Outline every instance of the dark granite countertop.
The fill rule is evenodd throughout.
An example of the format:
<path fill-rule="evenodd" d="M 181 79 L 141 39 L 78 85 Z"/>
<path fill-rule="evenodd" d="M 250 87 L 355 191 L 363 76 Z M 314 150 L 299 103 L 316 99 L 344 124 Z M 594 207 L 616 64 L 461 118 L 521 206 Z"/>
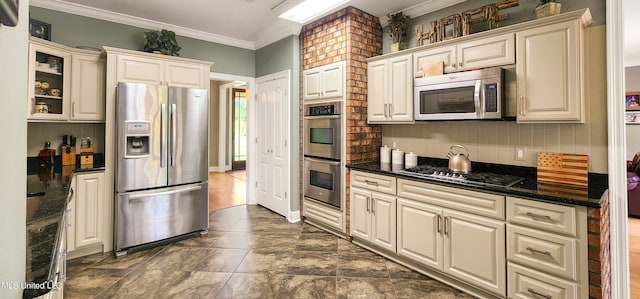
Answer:
<path fill-rule="evenodd" d="M 537 182 L 536 168 L 476 162 L 472 162 L 472 171 L 514 175 L 525 178 L 521 182 L 509 187 L 486 185 L 470 182 L 420 177 L 404 171 L 403 166 L 388 163 L 372 162 L 350 164 L 346 166 L 351 169 L 393 176 L 408 179 L 455 187 L 461 187 L 467 189 L 479 191 L 486 191 L 553 203 L 569 204 L 597 208 L 601 207 L 608 188 L 608 178 L 606 174 L 589 173 L 589 180 L 588 187 L 582 188 L 575 185 Z M 418 165 L 448 166 L 448 160 L 427 157 L 419 157 Z"/>
<path fill-rule="evenodd" d="M 26 287 L 23 293 L 23 298 L 33 298 L 47 293 L 56 287 L 50 282 L 54 281 L 57 266 L 57 253 L 61 244 L 62 230 L 66 221 L 64 218 L 69 195 L 69 185 L 74 172 L 104 171 L 104 160 L 102 154 L 94 154 L 94 165 L 80 165 L 78 160 L 76 165 L 61 165 L 61 160 L 59 156 L 55 157 L 53 165 L 41 166 L 37 157 L 27 157 L 27 187 L 26 252 Z"/>

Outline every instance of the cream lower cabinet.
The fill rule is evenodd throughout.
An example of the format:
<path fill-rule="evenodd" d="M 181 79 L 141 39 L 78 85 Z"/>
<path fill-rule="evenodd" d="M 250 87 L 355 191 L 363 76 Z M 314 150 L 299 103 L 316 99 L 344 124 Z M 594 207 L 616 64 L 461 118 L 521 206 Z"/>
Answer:
<path fill-rule="evenodd" d="M 454 206 L 463 204 L 469 198 L 468 210 L 476 209 L 472 203 L 480 203 L 484 206 L 494 206 L 503 212 L 504 200 L 503 196 L 480 193 L 424 183 L 400 179 L 398 183 L 398 254 L 416 261 L 423 265 L 445 273 L 495 294 L 504 295 L 506 290 L 505 246 L 505 221 L 450 209 L 449 200 Z M 480 213 L 487 213 L 482 208 Z"/>
<path fill-rule="evenodd" d="M 381 59 L 373 59 L 368 61 L 368 123 L 405 123 L 414 121 L 414 113 L 413 108 L 414 104 L 413 93 L 413 69 L 411 61 L 413 55 L 405 55 L 401 56 Z"/>
<path fill-rule="evenodd" d="M 396 200 L 395 196 L 385 194 L 362 189 L 356 187 L 352 187 L 350 192 L 351 222 L 351 235 L 374 244 L 381 248 L 394 252 L 396 249 Z"/>
<path fill-rule="evenodd" d="M 587 217 L 585 207 L 567 206 L 533 201 L 521 198 L 507 197 L 507 242 L 508 294 L 509 298 L 589 298 L 588 278 Z"/>
<path fill-rule="evenodd" d="M 101 207 L 106 199 L 104 196 L 104 172 L 93 173 L 75 174 L 72 185 L 74 190 L 72 203 L 69 208 L 69 226 L 67 230 L 67 239 L 68 249 L 71 256 L 75 257 L 103 251 L 102 245 L 105 237 L 103 234 L 103 215 Z"/>

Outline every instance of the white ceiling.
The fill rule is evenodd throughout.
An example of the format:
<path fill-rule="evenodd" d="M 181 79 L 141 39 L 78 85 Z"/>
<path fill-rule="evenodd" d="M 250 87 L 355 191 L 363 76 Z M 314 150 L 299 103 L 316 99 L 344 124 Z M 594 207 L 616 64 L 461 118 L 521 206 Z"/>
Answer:
<path fill-rule="evenodd" d="M 281 13 L 303 1 L 301 0 L 186 0 L 75 0 L 31 0 L 30 5 L 151 29 L 165 29 L 172 30 L 180 35 L 254 50 L 288 36 L 299 33 L 301 25 L 278 18 Z M 413 17 L 467 0 L 352 0 L 333 11 L 349 6 L 353 6 L 378 17 L 383 17 L 387 14 L 404 10 Z M 382 25 L 387 25 L 384 17 Z"/>

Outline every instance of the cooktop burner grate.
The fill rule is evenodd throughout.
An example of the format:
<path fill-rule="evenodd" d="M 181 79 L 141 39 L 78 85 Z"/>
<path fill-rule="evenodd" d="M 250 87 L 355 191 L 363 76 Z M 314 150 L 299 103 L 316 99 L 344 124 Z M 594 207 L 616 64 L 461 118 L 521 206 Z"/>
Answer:
<path fill-rule="evenodd" d="M 405 174 L 412 175 L 417 177 L 437 179 L 445 181 L 461 181 L 482 184 L 509 187 L 524 180 L 524 178 L 516 176 L 482 172 L 471 172 L 467 174 L 460 174 L 451 172 L 447 167 L 442 167 L 427 165 L 420 165 L 415 167 L 406 169 L 403 171 Z"/>

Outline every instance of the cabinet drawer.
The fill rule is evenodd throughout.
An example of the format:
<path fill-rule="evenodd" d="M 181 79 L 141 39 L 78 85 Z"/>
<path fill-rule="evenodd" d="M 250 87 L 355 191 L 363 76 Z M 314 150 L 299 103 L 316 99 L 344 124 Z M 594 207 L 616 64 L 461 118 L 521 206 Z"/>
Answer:
<path fill-rule="evenodd" d="M 311 220 L 311 222 L 318 222 L 325 225 L 332 227 L 340 231 L 344 231 L 344 226 L 343 215 L 342 211 L 328 207 L 322 204 L 319 204 L 305 198 L 303 202 L 303 216 Z"/>
<path fill-rule="evenodd" d="M 518 265 L 512 263 L 508 263 L 507 270 L 508 274 L 507 279 L 508 283 L 507 292 L 508 298 L 516 298 L 529 299 L 536 298 L 563 299 L 579 298 L 578 284 L 558 278 Z"/>
<path fill-rule="evenodd" d="M 546 232 L 539 231 L 509 224 L 507 226 L 507 257 L 509 261 L 515 262 L 546 272 L 562 276 L 569 279 L 576 280 L 578 275 L 577 268 L 577 263 L 578 247 L 575 239 Z"/>
<path fill-rule="evenodd" d="M 505 197 L 500 195 L 484 193 L 432 184 L 401 179 L 398 179 L 398 197 L 434 204 L 444 207 L 479 215 L 504 220 L 505 210 Z"/>
<path fill-rule="evenodd" d="M 351 186 L 356 187 L 362 188 L 373 191 L 396 195 L 396 178 L 394 177 L 387 176 L 355 171 L 351 171 L 350 180 Z"/>
<path fill-rule="evenodd" d="M 576 221 L 577 213 L 575 207 L 547 203 L 511 197 L 507 197 L 507 220 L 512 223 L 520 224 L 532 227 L 538 229 L 543 229 L 573 236 L 577 236 L 577 226 Z"/>

